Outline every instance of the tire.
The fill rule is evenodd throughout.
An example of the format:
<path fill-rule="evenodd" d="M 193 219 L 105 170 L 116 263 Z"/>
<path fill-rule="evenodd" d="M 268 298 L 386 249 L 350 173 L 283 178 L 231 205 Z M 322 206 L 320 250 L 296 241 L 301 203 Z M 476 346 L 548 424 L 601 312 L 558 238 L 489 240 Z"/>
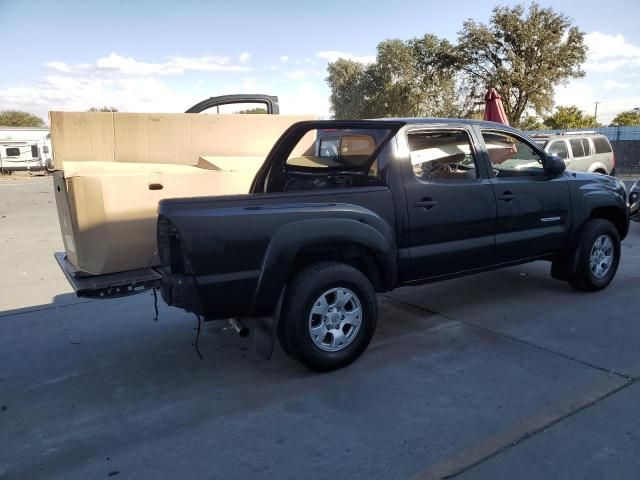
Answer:
<path fill-rule="evenodd" d="M 310 369 L 317 371 L 329 371 L 347 366 L 357 359 L 364 351 L 370 342 L 375 330 L 377 319 L 377 298 L 372 284 L 364 274 L 355 268 L 343 263 L 326 261 L 314 264 L 300 271 L 289 283 L 284 300 L 278 328 L 278 337 L 284 351 Z"/>
<path fill-rule="evenodd" d="M 581 240 L 574 254 L 577 258 L 575 271 L 569 276 L 569 282 L 572 287 L 582 291 L 597 291 L 606 288 L 614 277 L 619 264 L 621 251 L 620 238 L 617 229 L 610 221 L 603 219 L 591 219 L 585 226 Z"/>

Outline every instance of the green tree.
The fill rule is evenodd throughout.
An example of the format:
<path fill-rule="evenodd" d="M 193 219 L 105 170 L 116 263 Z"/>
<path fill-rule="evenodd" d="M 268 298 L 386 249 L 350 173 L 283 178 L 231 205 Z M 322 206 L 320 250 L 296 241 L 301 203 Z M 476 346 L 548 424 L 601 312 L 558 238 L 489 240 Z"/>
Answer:
<path fill-rule="evenodd" d="M 611 123 L 614 126 L 640 126 L 640 108 L 635 108 L 635 109 L 618 113 Z"/>
<path fill-rule="evenodd" d="M 329 64 L 327 81 L 331 91 L 330 100 L 331 108 L 334 118 L 339 119 L 356 119 L 366 117 L 365 111 L 366 105 L 370 104 L 371 100 L 366 96 L 365 87 L 367 83 L 365 79 L 366 73 L 366 68 L 363 64 L 350 60 L 340 58 L 336 61 Z"/>
<path fill-rule="evenodd" d="M 0 126 L 13 127 L 44 127 L 45 123 L 43 119 L 37 116 L 27 112 L 16 110 L 0 110 Z"/>
<path fill-rule="evenodd" d="M 544 129 L 545 127 L 540 119 L 536 116 L 529 115 L 522 118 L 519 124 L 519 128 L 524 131 L 537 130 Z"/>
<path fill-rule="evenodd" d="M 111 106 L 104 106 L 100 107 L 92 107 L 86 111 L 90 112 L 119 112 L 118 108 Z"/>
<path fill-rule="evenodd" d="M 484 87 L 495 87 L 501 95 L 509 122 L 515 126 L 519 126 L 522 115 L 529 108 L 533 108 L 540 115 L 549 111 L 553 105 L 554 88 L 572 78 L 579 78 L 585 75 L 584 71 L 580 68 L 586 57 L 587 48 L 584 42 L 584 33 L 577 28 L 566 15 L 555 12 L 552 8 L 544 8 L 534 2 L 526 10 L 524 5 L 494 7 L 488 26 L 470 19 L 465 22 L 459 34 L 457 47 L 451 51 L 448 61 L 466 73 L 472 81 Z"/>
<path fill-rule="evenodd" d="M 373 64 L 365 65 L 351 60 L 341 59 L 329 64 L 327 81 L 331 91 L 330 101 L 334 117 L 338 119 L 379 117 L 446 116 L 460 116 L 473 102 L 466 102 L 467 97 L 460 95 L 459 84 L 456 80 L 454 67 L 443 63 L 444 53 L 452 48 L 451 44 L 432 35 L 405 41 L 394 39 L 378 43 L 376 60 Z"/>
<path fill-rule="evenodd" d="M 559 106 L 553 114 L 544 119 L 544 124 L 551 129 L 564 129 L 587 128 L 595 128 L 600 126 L 596 121 L 595 117 L 587 114 L 574 105 L 570 106 Z"/>
<path fill-rule="evenodd" d="M 265 108 L 261 107 L 255 107 L 255 108 L 240 110 L 234 113 L 241 114 L 266 114 L 267 110 Z"/>

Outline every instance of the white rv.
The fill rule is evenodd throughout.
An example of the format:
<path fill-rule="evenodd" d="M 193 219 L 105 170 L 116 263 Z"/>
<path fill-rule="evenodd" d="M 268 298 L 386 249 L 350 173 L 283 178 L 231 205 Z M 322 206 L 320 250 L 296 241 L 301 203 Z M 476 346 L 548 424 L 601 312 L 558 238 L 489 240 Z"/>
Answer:
<path fill-rule="evenodd" d="M 48 128 L 11 127 L 0 127 L 0 173 L 10 172 L 22 170 L 27 171 L 36 171 L 50 168 L 52 163 L 50 137 Z"/>

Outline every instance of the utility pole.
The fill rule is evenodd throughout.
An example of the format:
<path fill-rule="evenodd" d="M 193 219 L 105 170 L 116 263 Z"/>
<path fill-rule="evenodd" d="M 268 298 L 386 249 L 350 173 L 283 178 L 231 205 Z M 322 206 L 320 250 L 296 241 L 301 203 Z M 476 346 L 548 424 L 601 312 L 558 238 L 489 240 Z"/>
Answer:
<path fill-rule="evenodd" d="M 597 118 L 598 106 L 601 102 L 600 101 L 596 101 L 595 104 L 594 121 L 595 122 L 597 122 Z"/>

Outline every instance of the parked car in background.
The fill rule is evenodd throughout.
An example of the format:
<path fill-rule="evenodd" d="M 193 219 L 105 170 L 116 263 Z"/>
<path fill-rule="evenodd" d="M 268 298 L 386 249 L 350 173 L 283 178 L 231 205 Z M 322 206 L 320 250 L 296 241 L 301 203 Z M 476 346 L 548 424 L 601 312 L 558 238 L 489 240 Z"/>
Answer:
<path fill-rule="evenodd" d="M 631 219 L 635 221 L 640 222 L 640 180 L 637 180 L 631 189 L 629 193 L 629 203 L 630 213 Z"/>
<path fill-rule="evenodd" d="M 568 132 L 560 134 L 536 134 L 531 137 L 549 154 L 558 156 L 564 160 L 568 170 L 611 175 L 615 175 L 615 155 L 607 137 L 595 132 Z"/>

